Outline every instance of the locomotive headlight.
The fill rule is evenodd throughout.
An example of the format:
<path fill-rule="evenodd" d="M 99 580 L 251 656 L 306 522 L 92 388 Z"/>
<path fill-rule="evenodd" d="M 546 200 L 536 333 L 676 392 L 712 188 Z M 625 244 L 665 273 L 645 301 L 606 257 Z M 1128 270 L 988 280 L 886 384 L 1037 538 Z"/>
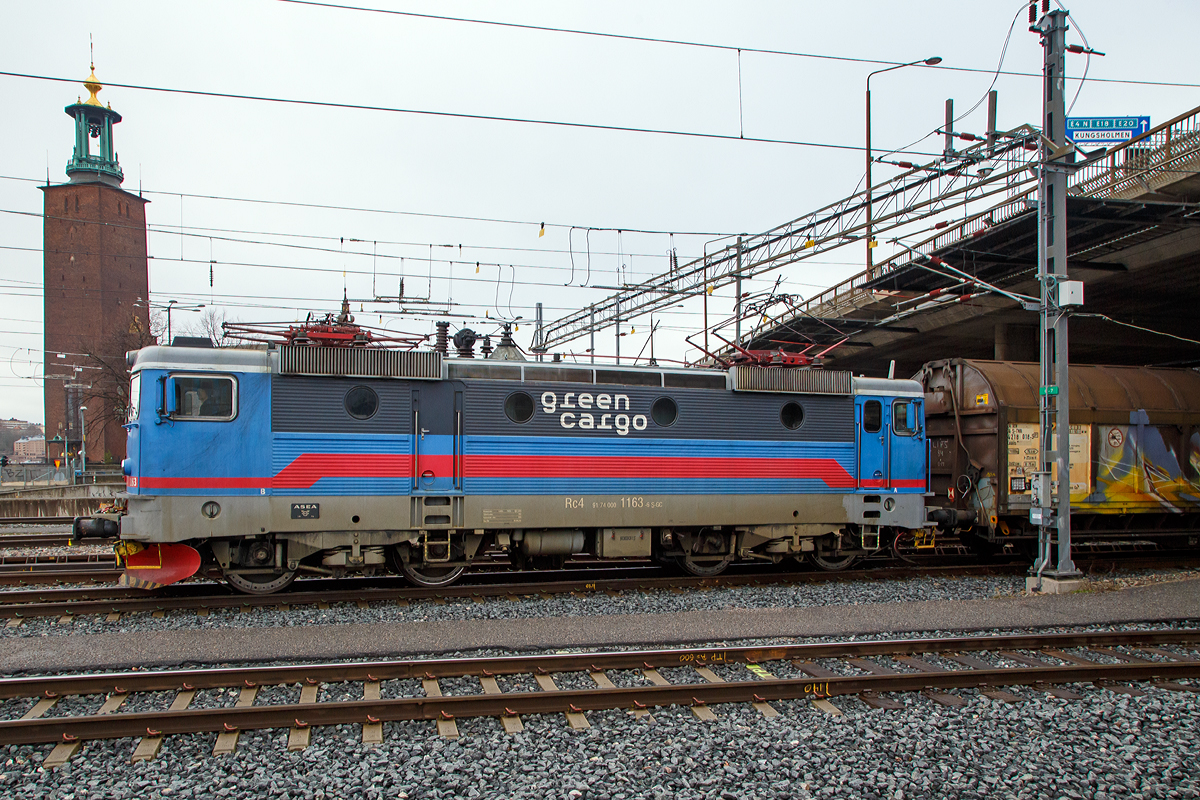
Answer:
<path fill-rule="evenodd" d="M 201 512 L 206 518 L 213 519 L 219 515 L 221 509 L 219 504 L 214 501 L 208 501 L 202 505 Z"/>

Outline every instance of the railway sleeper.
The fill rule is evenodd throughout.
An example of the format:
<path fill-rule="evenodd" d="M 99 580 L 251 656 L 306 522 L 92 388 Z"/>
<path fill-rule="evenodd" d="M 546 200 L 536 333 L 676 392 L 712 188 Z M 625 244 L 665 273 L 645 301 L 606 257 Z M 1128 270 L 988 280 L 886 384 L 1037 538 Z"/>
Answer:
<path fill-rule="evenodd" d="M 365 664 L 151 672 L 0 680 L 0 697 L 21 697 L 35 692 L 42 698 L 19 720 L 0 721 L 0 745 L 55 742 L 46 767 L 64 764 L 87 739 L 142 736 L 132 758 L 153 758 L 168 733 L 217 732 L 214 754 L 232 752 L 242 729 L 289 728 L 289 749 L 306 747 L 312 725 L 362 724 L 365 743 L 383 742 L 385 721 L 417 719 L 436 720 L 440 736 L 457 737 L 456 718 L 499 716 L 510 733 L 519 730 L 521 714 L 563 713 L 570 727 L 585 727 L 587 710 L 625 708 L 639 716 L 656 706 L 688 706 L 699 719 L 715 719 L 711 704 L 748 702 L 766 715 L 775 713 L 768 700 L 805 699 L 826 713 L 845 714 L 829 699 L 852 695 L 877 708 L 899 708 L 885 693 L 971 688 L 997 700 L 1019 700 L 997 686 L 1031 686 L 1040 690 L 1070 684 L 1091 684 L 1106 692 L 1127 689 L 1113 682 L 1146 682 L 1163 689 L 1195 691 L 1178 680 L 1200 677 L 1200 661 L 1193 653 L 1200 640 L 1198 631 L 986 637 L 986 644 L 969 638 L 702 650 L 383 662 Z M 182 686 L 167 712 L 116 713 L 131 693 Z M 103 705 L 91 716 L 46 717 L 61 696 L 106 694 Z M 197 689 L 241 687 L 233 708 L 188 709 Z M 259 686 L 302 683 L 298 705 L 255 706 Z M 321 680 L 364 682 L 362 700 L 318 703 Z M 422 677 L 423 696 L 382 699 L 383 679 Z M 478 675 L 482 694 L 445 696 L 438 677 Z M 497 675 L 533 675 L 540 691 L 501 693 Z M 561 690 L 552 676 L 559 672 L 588 672 L 596 688 Z M 609 669 L 636 670 L 646 685 L 619 689 L 606 674 Z M 657 668 L 690 666 L 704 682 L 671 683 Z M 801 676 L 779 679 L 761 666 L 760 660 L 791 663 Z M 753 677 L 751 681 L 715 671 L 741 663 Z M 1001 667 L 980 657 L 988 652 L 1019 667 Z M 946 668 L 927 660 L 931 655 L 965 668 Z M 914 672 L 903 672 L 880 661 L 887 657 Z M 1118 663 L 1100 663 L 1080 653 L 1111 658 Z M 1152 646 L 1163 644 L 1191 648 L 1189 652 Z M 839 670 L 818 664 L 818 659 L 842 665 Z M 1155 655 L 1166 660 L 1151 660 L 1135 653 Z"/>

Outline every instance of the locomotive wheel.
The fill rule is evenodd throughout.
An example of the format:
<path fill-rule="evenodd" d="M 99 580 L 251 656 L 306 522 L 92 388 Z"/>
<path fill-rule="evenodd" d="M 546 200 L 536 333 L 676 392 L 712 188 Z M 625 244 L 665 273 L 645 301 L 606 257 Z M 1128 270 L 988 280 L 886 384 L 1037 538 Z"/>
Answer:
<path fill-rule="evenodd" d="M 292 583 L 297 575 L 296 570 L 280 574 L 270 573 L 244 575 L 244 574 L 228 573 L 224 575 L 226 582 L 235 589 L 243 593 L 261 595 L 269 594 L 279 591 Z"/>
<path fill-rule="evenodd" d="M 415 585 L 425 587 L 440 587 L 447 586 L 457 581 L 465 571 L 465 566 L 444 566 L 428 565 L 422 566 L 412 564 L 406 561 L 402 561 L 400 566 L 405 577 Z"/>
<path fill-rule="evenodd" d="M 837 556 L 823 556 L 817 551 L 811 551 L 806 554 L 810 561 L 821 569 L 828 571 L 838 571 L 845 570 L 858 560 L 858 556 L 853 554 Z"/>
<path fill-rule="evenodd" d="M 682 569 L 693 575 L 703 577 L 713 576 L 723 573 L 732 560 L 732 556 L 721 559 L 707 560 L 696 560 L 690 556 L 684 556 L 677 559 L 677 562 Z"/>

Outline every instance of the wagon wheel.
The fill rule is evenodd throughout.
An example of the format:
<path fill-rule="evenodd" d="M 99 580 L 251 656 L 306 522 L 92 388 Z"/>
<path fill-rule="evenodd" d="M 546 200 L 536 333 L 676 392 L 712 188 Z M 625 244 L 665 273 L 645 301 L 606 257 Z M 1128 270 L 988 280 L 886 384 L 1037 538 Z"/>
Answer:
<path fill-rule="evenodd" d="M 848 554 L 836 556 L 828 555 L 822 555 L 816 550 L 807 552 L 807 556 L 811 562 L 820 568 L 827 571 L 841 571 L 846 569 L 856 562 L 859 557 L 855 554 Z"/>
<path fill-rule="evenodd" d="M 695 557 L 688 555 L 679 557 L 675 560 L 681 568 L 692 575 L 703 577 L 715 576 L 723 572 L 733 560 L 732 556 L 712 558 Z"/>
<path fill-rule="evenodd" d="M 237 590 L 246 594 L 265 595 L 279 591 L 290 585 L 296 579 L 297 571 L 288 571 L 280 574 L 276 573 L 245 574 L 229 573 L 224 574 L 224 578 L 228 584 Z"/>
<path fill-rule="evenodd" d="M 447 586 L 457 581 L 465 571 L 465 566 L 417 565 L 407 561 L 401 561 L 401 570 L 406 578 L 415 585 L 425 587 L 442 587 Z"/>
<path fill-rule="evenodd" d="M 723 572 L 734 559 L 731 543 L 725 534 L 709 528 L 704 528 L 692 534 L 686 534 L 681 543 L 684 553 L 675 559 L 681 568 L 690 574 L 703 577 L 714 576 Z"/>
<path fill-rule="evenodd" d="M 417 586 L 434 588 L 447 586 L 457 581 L 465 571 L 466 565 L 451 565 L 418 561 L 412 557 L 420 554 L 420 549 L 407 544 L 400 544 L 388 549 L 387 554 L 388 563 L 393 571 L 404 575 L 408 581 Z M 454 547 L 449 555 L 456 559 L 461 558 L 463 554 L 460 548 Z"/>

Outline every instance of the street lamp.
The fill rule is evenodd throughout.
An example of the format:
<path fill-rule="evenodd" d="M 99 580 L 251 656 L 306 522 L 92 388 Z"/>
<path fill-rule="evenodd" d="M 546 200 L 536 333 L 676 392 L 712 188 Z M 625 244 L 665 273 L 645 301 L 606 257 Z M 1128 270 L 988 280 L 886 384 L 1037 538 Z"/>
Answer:
<path fill-rule="evenodd" d="M 79 406 L 79 415 L 81 427 L 80 466 L 81 475 L 86 469 L 86 440 L 84 412 L 87 410 L 87 406 Z"/>
<path fill-rule="evenodd" d="M 172 341 L 171 332 L 171 314 L 172 308 L 178 304 L 178 300 L 168 300 L 166 307 L 167 317 L 167 345 L 170 346 Z M 200 304 L 195 306 L 178 306 L 179 310 L 188 311 L 198 311 L 204 308 L 205 304 Z"/>
<path fill-rule="evenodd" d="M 902 64 L 896 65 L 869 73 L 866 79 L 866 117 L 865 124 L 866 178 L 866 263 L 868 271 L 873 267 L 872 208 L 872 165 L 873 161 L 871 139 L 871 105 L 870 80 L 874 75 L 911 66 L 920 65 L 934 66 L 942 62 L 942 58 L 937 56 Z"/>

